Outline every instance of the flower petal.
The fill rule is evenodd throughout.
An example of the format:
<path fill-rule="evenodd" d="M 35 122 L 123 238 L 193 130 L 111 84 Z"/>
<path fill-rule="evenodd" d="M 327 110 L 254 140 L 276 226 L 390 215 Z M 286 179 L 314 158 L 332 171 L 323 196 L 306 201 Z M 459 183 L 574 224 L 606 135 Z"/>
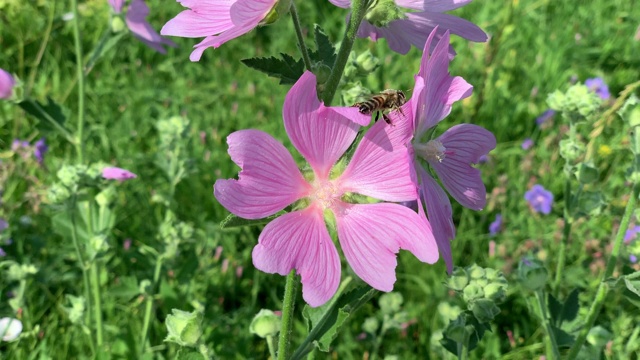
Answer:
<path fill-rule="evenodd" d="M 391 126 L 383 121 L 378 121 L 368 130 L 359 144 L 350 162 L 340 178 L 339 183 L 342 190 L 346 192 L 353 192 L 373 197 L 381 200 L 397 202 L 415 200 L 417 196 L 417 189 L 409 174 L 411 170 L 409 153 L 407 145 L 412 133 L 412 124 L 410 120 L 411 113 L 398 114 L 394 113 Z M 405 105 L 404 110 L 410 111 L 410 107 Z M 398 119 L 404 116 L 408 117 L 405 119 Z"/>
<path fill-rule="evenodd" d="M 204 37 L 221 33 L 232 28 L 233 24 L 231 20 L 230 9 L 230 4 L 226 8 L 222 8 L 209 12 L 198 12 L 191 10 L 184 10 L 175 17 L 166 23 L 161 30 L 161 35 L 166 35 L 193 38 Z"/>
<path fill-rule="evenodd" d="M 449 129 L 438 138 L 445 148 L 445 158 L 440 161 L 433 160 L 429 162 L 436 172 L 447 190 L 461 205 L 474 210 L 480 210 L 486 205 L 486 189 L 481 178 L 481 171 L 470 165 L 478 163 L 481 156 L 486 154 L 496 146 L 496 139 L 491 132 L 479 126 L 471 124 L 460 124 Z"/>
<path fill-rule="evenodd" d="M 230 134 L 227 140 L 229 147 L 228 151 L 233 161 L 242 168 L 239 174 L 239 179 L 217 180 L 214 186 L 214 195 L 221 204 L 232 213 L 240 217 L 248 219 L 257 219 L 272 215 L 309 193 L 310 186 L 303 177 L 291 155 L 282 144 L 269 135 L 259 130 L 242 130 Z"/>
<path fill-rule="evenodd" d="M 451 33 L 459 36 L 474 42 L 485 42 L 488 38 L 487 34 L 479 27 L 468 20 L 451 15 L 432 11 L 421 12 L 407 13 L 407 19 L 415 24 L 416 28 L 430 31 L 437 26 L 442 30 L 439 31 L 443 32 L 447 30 Z"/>
<path fill-rule="evenodd" d="M 294 269 L 300 274 L 303 287 L 303 298 L 311 307 L 317 307 L 327 302 L 335 293 L 339 285 L 341 268 L 338 252 L 333 243 L 325 225 L 322 209 L 318 207 L 310 207 L 304 210 L 292 212 L 281 216 L 267 224 L 259 237 L 259 243 L 254 247 L 252 255 L 254 266 L 260 270 L 269 273 L 277 273 L 284 276 Z"/>
<path fill-rule="evenodd" d="M 451 273 L 453 269 L 453 265 L 451 247 L 450 241 L 455 238 L 455 225 L 453 224 L 451 204 L 447 195 L 437 182 L 421 167 L 416 167 L 417 172 L 420 179 L 420 193 L 427 211 L 429 220 L 431 224 L 440 255 L 447 267 L 448 272 Z M 419 215 L 424 219 L 425 214 L 421 204 L 419 201 Z"/>
<path fill-rule="evenodd" d="M 166 53 L 166 51 L 162 45 L 176 47 L 177 45 L 170 40 L 162 37 L 153 28 L 146 19 L 149 14 L 149 8 L 143 0 L 132 0 L 126 15 L 125 21 L 132 34 L 148 46 L 161 53 Z"/>
<path fill-rule="evenodd" d="M 346 258 L 355 273 L 368 284 L 381 291 L 391 291 L 396 280 L 395 269 L 397 264 L 396 255 L 400 249 L 410 250 L 421 262 L 434 263 L 438 260 L 438 252 L 434 237 L 428 223 L 422 221 L 418 215 L 410 209 L 402 205 L 389 203 L 367 204 L 354 204 L 340 203 L 334 208 L 339 240 Z"/>
<path fill-rule="evenodd" d="M 307 70 L 286 95 L 283 108 L 283 116 L 286 131 L 293 144 L 309 163 L 318 177 L 327 179 L 332 166 L 344 153 L 356 137 L 359 126 L 348 118 L 333 110 L 324 106 L 317 98 L 316 89 L 316 76 Z"/>
<path fill-rule="evenodd" d="M 329 0 L 331 3 L 339 7 L 344 8 L 350 8 L 351 6 L 351 0 Z"/>
<path fill-rule="evenodd" d="M 395 0 L 396 4 L 401 7 L 413 9 L 418 10 L 427 10 L 433 12 L 444 12 L 456 9 L 465 5 L 471 2 L 471 0 Z"/>

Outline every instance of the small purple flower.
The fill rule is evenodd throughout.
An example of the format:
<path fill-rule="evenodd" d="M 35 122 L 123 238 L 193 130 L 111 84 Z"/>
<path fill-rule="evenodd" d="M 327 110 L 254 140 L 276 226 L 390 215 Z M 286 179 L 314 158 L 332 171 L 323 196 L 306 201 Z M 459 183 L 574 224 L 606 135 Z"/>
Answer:
<path fill-rule="evenodd" d="M 7 229 L 9 226 L 8 222 L 5 219 L 1 218 L 0 219 L 0 232 L 1 232 Z"/>
<path fill-rule="evenodd" d="M 546 215 L 550 213 L 553 203 L 554 198 L 552 193 L 546 190 L 543 186 L 536 184 L 530 190 L 526 192 L 524 197 L 528 202 L 530 206 L 537 212 L 540 212 Z"/>
<path fill-rule="evenodd" d="M 123 248 L 126 252 L 127 251 L 130 249 L 132 242 L 133 241 L 129 238 L 128 238 L 124 240 L 123 244 Z"/>
<path fill-rule="evenodd" d="M 556 111 L 551 109 L 547 109 L 546 111 L 541 114 L 537 119 L 536 117 L 536 124 L 539 126 L 546 122 L 553 117 L 556 113 Z"/>
<path fill-rule="evenodd" d="M 105 167 L 102 171 L 102 177 L 106 179 L 123 181 L 137 177 L 137 175 L 125 169 L 120 168 L 116 167 Z"/>
<path fill-rule="evenodd" d="M 4 257 L 6 256 L 6 252 L 1 248 L 0 249 L 0 257 Z"/>
<path fill-rule="evenodd" d="M 34 155 L 38 162 L 41 163 L 43 162 L 45 153 L 48 151 L 48 147 L 45 142 L 45 138 L 42 138 L 36 142 L 34 146 Z"/>
<path fill-rule="evenodd" d="M 637 225 L 627 230 L 625 234 L 624 241 L 627 244 L 631 242 L 636 238 L 638 233 L 640 233 L 640 225 Z"/>
<path fill-rule="evenodd" d="M 532 139 L 528 138 L 522 142 L 521 146 L 523 150 L 528 150 L 532 147 L 534 143 Z"/>
<path fill-rule="evenodd" d="M 585 84 L 589 89 L 597 94 L 601 99 L 606 100 L 610 98 L 609 89 L 603 78 L 597 77 L 595 78 L 586 79 Z"/>
<path fill-rule="evenodd" d="M 13 88 L 15 84 L 15 81 L 12 75 L 6 71 L 0 68 L 0 99 L 7 99 L 11 97 L 13 92 Z"/>
<path fill-rule="evenodd" d="M 480 156 L 478 160 L 478 164 L 484 164 L 489 162 L 489 156 L 486 154 L 484 154 Z"/>
<path fill-rule="evenodd" d="M 632 254 L 629 257 L 630 262 L 632 263 L 636 263 L 638 259 L 636 258 L 638 257 Z"/>
<path fill-rule="evenodd" d="M 12 143 L 11 149 L 14 153 L 15 152 L 21 148 L 25 148 L 29 147 L 29 142 L 25 140 L 15 139 L 14 139 Z"/>
<path fill-rule="evenodd" d="M 495 236 L 501 230 L 502 226 L 502 216 L 501 214 L 497 214 L 494 221 L 489 225 L 489 231 L 491 236 Z"/>

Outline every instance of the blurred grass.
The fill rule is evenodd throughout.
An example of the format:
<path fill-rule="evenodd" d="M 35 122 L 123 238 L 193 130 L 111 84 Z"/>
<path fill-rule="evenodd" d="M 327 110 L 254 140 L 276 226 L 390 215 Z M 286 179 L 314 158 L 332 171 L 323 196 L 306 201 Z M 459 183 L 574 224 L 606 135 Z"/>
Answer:
<path fill-rule="evenodd" d="M 158 206 L 150 203 L 152 194 L 168 185 L 153 162 L 157 147 L 156 121 L 180 114 L 191 120 L 191 153 L 198 171 L 180 184 L 177 191 L 178 216 L 198 228 L 196 239 L 168 269 L 175 274 L 164 278 L 150 340 L 162 350 L 165 331 L 162 322 L 172 307 L 187 309 L 189 300 L 206 304 L 207 338 L 222 358 L 267 357 L 266 345 L 246 333 L 249 321 L 260 307 L 278 309 L 284 279 L 254 271 L 249 256 L 260 229 L 220 231 L 216 225 L 228 214 L 212 197 L 212 184 L 219 178 L 236 177 L 237 170 L 226 153 L 226 136 L 235 130 L 252 127 L 267 131 L 290 147 L 281 122 L 281 105 L 288 88 L 239 63 L 244 58 L 275 55 L 280 52 L 296 55 L 295 39 L 289 18 L 214 49 L 205 50 L 202 62 L 192 63 L 187 57 L 196 39 L 173 39 L 180 47 L 159 55 L 129 35 L 101 59 L 87 78 L 87 159 L 108 161 L 138 173 L 138 181 L 128 183 L 115 237 L 118 242 L 131 237 L 135 244 L 158 245 L 154 235 L 163 215 Z M 524 1 L 476 1 L 454 13 L 479 25 L 491 36 L 487 44 L 473 44 L 454 36 L 453 44 L 458 54 L 449 71 L 464 78 L 475 87 L 474 96 L 455 108 L 442 127 L 468 121 L 485 127 L 495 133 L 499 145 L 482 169 L 491 197 L 487 210 L 477 213 L 454 207 L 459 234 L 453 245 L 456 263 L 509 268 L 530 248 L 541 245 L 549 256 L 553 256 L 561 228 L 556 217 L 532 217 L 521 196 L 533 183 L 540 183 L 560 195 L 564 181 L 556 147 L 561 127 L 553 124 L 539 132 L 534 119 L 546 109 L 545 95 L 558 88 L 566 88 L 573 76 L 579 81 L 602 75 L 614 96 L 628 83 L 638 80 L 640 41 L 634 40 L 640 14 L 638 1 L 557 2 L 528 0 Z M 0 1 L 0 67 L 18 75 L 33 96 L 43 100 L 47 95 L 66 106 L 69 128 L 75 128 L 76 96 L 72 27 L 62 17 L 70 11 L 66 1 L 30 2 Z M 29 326 L 39 322 L 44 330 L 43 339 L 29 343 L 31 355 L 50 354 L 55 358 L 89 353 L 86 345 L 77 344 L 80 331 L 68 323 L 62 310 L 65 293 L 81 294 L 78 271 L 69 241 L 50 235 L 46 215 L 33 215 L 25 204 L 18 212 L 34 216 L 37 226 L 24 235 L 25 255 L 18 260 L 37 264 L 43 270 L 28 288 Z M 408 358 L 442 358 L 440 345 L 431 346 L 431 335 L 444 327 L 446 321 L 433 309 L 444 301 L 454 302 L 442 285 L 446 274 L 442 263 L 428 268 L 404 252 L 400 257 L 396 289 L 404 294 L 407 311 L 418 320 L 407 335 L 412 341 L 390 333 L 382 352 Z M 527 304 L 515 295 L 503 308 L 502 321 L 472 355 L 477 358 L 498 358 L 511 350 L 504 331 L 513 330 L 519 350 L 512 358 L 529 358 L 542 353 L 537 320 L 528 317 Z M 5 103 L 0 103 L 0 144 L 7 149 L 13 138 L 36 138 L 46 136 L 51 149 L 46 169 L 38 174 L 45 185 L 53 183 L 55 170 L 74 158 L 74 148 L 53 133 L 39 133 L 32 118 Z M 384 40 L 377 43 L 359 39 L 355 51 L 369 49 L 383 61 L 379 74 L 365 79 L 372 92 L 387 88 L 411 89 L 421 54 L 416 48 L 404 57 L 389 51 Z M 611 236 L 620 207 L 613 206 L 613 217 L 576 224 L 575 240 L 568 249 L 567 293 L 572 286 L 593 287 L 595 279 L 587 267 L 591 259 L 584 249 L 586 239 L 605 239 Z M 131 338 L 141 330 L 142 306 L 136 299 L 106 298 L 107 335 L 118 347 L 131 348 Z M 117 242 L 103 278 L 105 289 L 114 289 L 123 276 L 150 278 L 154 266 L 142 254 L 121 249 Z M 335 43 L 340 40 L 346 13 L 326 2 L 298 2 L 301 19 L 308 32 L 314 22 L 320 23 Z M 105 0 L 81 2 L 83 48 L 87 55 L 108 26 L 109 10 Z M 353 319 L 335 349 L 341 358 L 357 358 L 371 344 L 352 340 L 361 332 L 362 319 L 375 309 L 372 304 Z M 147 1 L 151 9 L 150 21 L 158 29 L 183 8 L 175 1 Z M 506 230 L 496 240 L 504 254 L 489 259 L 487 226 L 496 213 L 503 213 Z M 243 276 L 220 272 L 220 262 L 212 259 L 215 246 L 222 246 L 232 266 L 244 266 Z M 617 199 L 625 193 L 620 169 L 611 165 L 604 176 L 611 178 L 609 195 Z M 519 145 L 527 136 L 536 138 L 536 151 L 524 152 Z M 600 163 L 617 164 L 624 158 L 615 142 L 613 155 Z M 621 142 L 620 125 L 615 125 L 605 135 Z M 620 314 L 615 307 L 623 304 L 611 303 L 608 319 Z M 42 45 L 52 15 L 50 37 Z M 27 350 L 11 349 L 18 356 L 27 354 Z M 201 131 L 207 135 L 204 142 L 199 141 Z"/>

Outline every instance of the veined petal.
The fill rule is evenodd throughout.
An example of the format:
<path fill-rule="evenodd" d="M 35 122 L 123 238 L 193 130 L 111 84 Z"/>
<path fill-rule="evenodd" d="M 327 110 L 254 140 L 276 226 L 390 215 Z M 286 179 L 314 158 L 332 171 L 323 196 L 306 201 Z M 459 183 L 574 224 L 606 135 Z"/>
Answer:
<path fill-rule="evenodd" d="M 239 179 L 217 180 L 214 186 L 214 194 L 217 200 L 232 213 L 240 217 L 248 219 L 260 219 L 274 214 L 309 193 L 310 187 L 297 167 L 291 155 L 284 146 L 269 135 L 259 130 L 242 130 L 230 134 L 227 140 L 229 147 L 228 151 L 233 161 L 242 169 L 239 174 Z"/>
<path fill-rule="evenodd" d="M 438 258 L 437 246 L 430 227 L 428 223 L 421 220 L 419 216 L 410 209 L 402 205 L 389 203 L 367 204 L 355 204 L 339 203 L 334 210 L 335 214 L 339 240 L 346 258 L 352 268 L 357 275 L 371 286 L 382 291 L 391 291 L 396 280 L 395 269 L 397 264 L 396 255 L 400 249 L 408 250 L 416 256 L 420 261 L 428 263 L 435 263 Z"/>
<path fill-rule="evenodd" d="M 261 22 L 276 4 L 277 0 L 237 0 L 231 7 L 231 18 L 234 24 L 240 25 L 251 24 L 254 28 Z"/>
<path fill-rule="evenodd" d="M 448 272 L 451 273 L 453 269 L 453 265 L 451 247 L 450 241 L 455 238 L 455 226 L 452 219 L 452 209 L 451 204 L 447 195 L 437 182 L 421 167 L 417 165 L 416 170 L 420 179 L 420 193 L 427 211 L 429 220 L 431 224 L 440 255 L 447 267 Z M 423 203 L 419 201 L 419 216 L 424 219 L 424 211 L 422 207 Z"/>
<path fill-rule="evenodd" d="M 148 46 L 161 53 L 166 53 L 166 51 L 162 45 L 174 46 L 178 46 L 170 40 L 164 38 L 158 34 L 148 22 L 146 18 L 149 14 L 149 8 L 143 0 L 132 0 L 126 15 L 125 17 L 125 21 L 128 27 L 134 35 Z"/>
<path fill-rule="evenodd" d="M 185 10 L 180 13 L 174 18 L 168 21 L 161 30 L 161 35 L 166 35 L 193 38 L 204 37 L 221 33 L 230 29 L 233 27 L 230 14 L 230 6 L 226 9 L 218 9 L 214 12 L 198 12 L 191 10 Z"/>
<path fill-rule="evenodd" d="M 286 131 L 293 144 L 309 163 L 318 177 L 326 179 L 332 166 L 344 153 L 356 137 L 359 126 L 348 118 L 333 110 L 324 106 L 317 98 L 316 89 L 316 76 L 307 70 L 286 95 L 283 108 L 283 116 Z"/>
<path fill-rule="evenodd" d="M 437 12 L 427 11 L 421 12 L 407 13 L 407 19 L 413 22 L 418 28 L 429 29 L 429 31 L 437 26 L 441 28 L 441 32 L 447 30 L 454 34 L 474 42 L 485 42 L 488 38 L 487 34 L 479 27 L 468 20 L 451 15 Z"/>
<path fill-rule="evenodd" d="M 218 35 L 207 36 L 204 40 L 194 46 L 194 50 L 190 56 L 190 60 L 193 62 L 199 61 L 205 49 L 210 48 L 210 47 L 217 48 L 228 41 L 245 34 L 252 30 L 255 26 L 247 25 L 243 25 L 239 26 L 236 26 Z"/>
<path fill-rule="evenodd" d="M 412 133 L 412 127 L 411 118 L 397 119 L 403 115 L 395 114 L 390 125 L 383 121 L 378 121 L 368 130 L 359 144 L 350 162 L 340 178 L 339 182 L 341 190 L 370 196 L 381 200 L 397 202 L 415 200 L 417 196 L 417 189 L 410 175 L 410 158 L 407 145 Z M 410 110 L 409 106 L 404 105 L 403 109 Z"/>
<path fill-rule="evenodd" d="M 350 8 L 351 6 L 351 0 L 329 0 L 331 3 L 339 7 L 344 8 Z"/>
<path fill-rule="evenodd" d="M 424 11 L 427 10 L 433 12 L 444 12 L 456 9 L 465 5 L 471 2 L 473 0 L 405 0 L 395 0 L 396 4 L 401 7 Z"/>
<path fill-rule="evenodd" d="M 277 273 L 284 276 L 294 269 L 301 275 L 303 298 L 311 307 L 317 307 L 327 302 L 335 293 L 339 285 L 341 268 L 339 256 L 326 227 L 321 208 L 312 206 L 304 210 L 291 212 L 281 216 L 267 224 L 259 237 L 259 242 L 254 248 L 252 254 L 254 266 L 260 270 L 269 273 Z"/>
<path fill-rule="evenodd" d="M 486 205 L 486 189 L 481 178 L 481 171 L 470 165 L 478 163 L 481 156 L 486 154 L 496 146 L 496 139 L 491 132 L 479 126 L 471 124 L 460 124 L 449 129 L 437 139 L 446 148 L 443 161 L 431 160 L 429 162 L 436 172 L 447 190 L 461 205 L 474 210 L 480 210 Z"/>

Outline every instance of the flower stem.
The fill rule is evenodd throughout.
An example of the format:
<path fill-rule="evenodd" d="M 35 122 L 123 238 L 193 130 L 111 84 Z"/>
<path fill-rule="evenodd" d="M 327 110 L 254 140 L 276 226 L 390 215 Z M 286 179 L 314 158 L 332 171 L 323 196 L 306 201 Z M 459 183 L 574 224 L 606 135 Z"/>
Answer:
<path fill-rule="evenodd" d="M 271 335 L 268 335 L 266 338 L 267 343 L 269 352 L 271 357 L 271 359 L 275 360 L 276 358 L 275 337 Z"/>
<path fill-rule="evenodd" d="M 146 348 L 147 337 L 150 323 L 151 314 L 153 306 L 153 294 L 157 286 L 159 280 L 163 262 L 164 256 L 161 255 L 157 257 L 154 273 L 153 282 L 150 294 L 147 294 L 146 302 L 145 307 L 145 313 L 141 338 L 140 347 L 140 357 L 142 357 Z"/>
<path fill-rule="evenodd" d="M 591 305 L 586 322 L 579 334 L 576 340 L 572 346 L 566 359 L 571 360 L 575 359 L 577 356 L 602 307 L 608 291 L 608 286 L 604 281 L 612 276 L 619 256 L 621 246 L 623 242 L 624 236 L 636 207 L 636 202 L 640 192 L 640 186 L 636 185 L 633 190 L 622 218 L 618 232 L 615 238 L 611 254 L 608 260 L 606 269 L 602 276 L 601 281 L 597 290 L 594 302 Z"/>
<path fill-rule="evenodd" d="M 560 359 L 560 354 L 555 335 L 551 326 L 549 317 L 547 313 L 547 306 L 544 298 L 544 294 L 542 290 L 537 290 L 535 294 L 541 317 L 547 337 L 548 341 L 549 341 L 547 351 L 550 345 L 551 349 L 551 353 L 547 352 L 547 357 L 552 360 Z"/>
<path fill-rule="evenodd" d="M 295 272 L 293 269 L 288 275 L 286 280 L 285 291 L 283 302 L 282 317 L 282 325 L 279 338 L 277 358 L 279 360 L 284 360 L 290 358 L 288 353 L 293 325 L 293 314 L 295 306 L 295 301 L 297 289 L 297 282 Z"/>
<path fill-rule="evenodd" d="M 97 347 L 99 352 L 101 351 L 104 343 L 103 334 L 102 314 L 101 303 L 101 296 L 99 278 L 99 271 L 97 261 L 94 260 L 90 266 L 90 273 L 92 286 L 92 290 L 94 299 L 94 311 L 96 330 Z"/>
<path fill-rule="evenodd" d="M 304 63 L 307 70 L 312 71 L 312 65 L 308 50 L 305 44 L 296 7 L 293 1 L 291 3 L 290 13 L 295 30 L 299 48 L 301 52 Z"/>
<path fill-rule="evenodd" d="M 79 24 L 80 20 L 78 11 L 77 0 L 71 0 L 72 10 L 74 16 L 73 27 L 74 40 L 76 60 L 76 71 L 78 79 L 78 104 L 76 144 L 78 161 L 81 165 L 84 161 L 84 144 L 83 140 L 84 122 L 84 84 L 83 61 L 82 47 L 80 35 Z"/>
<path fill-rule="evenodd" d="M 354 43 L 357 31 L 365 15 L 368 8 L 368 0 L 352 0 L 352 4 L 351 15 L 342 42 L 340 49 L 330 75 L 325 84 L 325 89 L 322 94 L 322 98 L 325 106 L 330 106 L 339 84 Z"/>
<path fill-rule="evenodd" d="M 565 183 L 564 196 L 565 203 L 564 208 L 564 221 L 563 236 L 558 254 L 558 260 L 555 277 L 553 285 L 553 289 L 557 296 L 557 294 L 560 283 L 562 279 L 562 274 L 564 270 L 565 262 L 565 253 L 566 245 L 569 243 L 571 230 L 573 220 L 572 217 L 572 206 L 573 206 L 571 190 L 571 180 L 567 179 Z"/>

